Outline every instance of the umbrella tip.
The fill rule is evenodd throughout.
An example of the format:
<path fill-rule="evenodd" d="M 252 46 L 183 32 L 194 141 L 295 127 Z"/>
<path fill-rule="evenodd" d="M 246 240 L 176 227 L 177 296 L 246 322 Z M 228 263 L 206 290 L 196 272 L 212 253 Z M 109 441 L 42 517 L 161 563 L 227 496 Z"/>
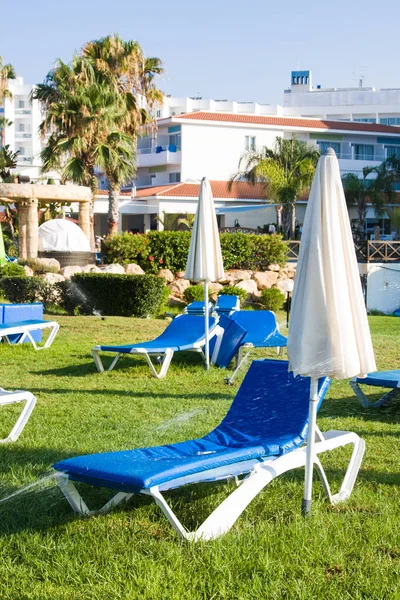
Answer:
<path fill-rule="evenodd" d="M 325 152 L 324 154 L 330 156 L 336 156 L 336 154 L 333 148 L 329 147 L 328 147 Z"/>

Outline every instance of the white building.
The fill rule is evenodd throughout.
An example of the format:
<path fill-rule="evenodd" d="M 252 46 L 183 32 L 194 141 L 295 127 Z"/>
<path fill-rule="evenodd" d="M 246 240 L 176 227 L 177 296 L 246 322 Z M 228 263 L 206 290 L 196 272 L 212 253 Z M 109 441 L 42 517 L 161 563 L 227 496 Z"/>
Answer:
<path fill-rule="evenodd" d="M 35 86 L 23 83 L 23 78 L 19 77 L 14 80 L 9 80 L 9 89 L 13 95 L 12 99 L 6 98 L 3 107 L 0 107 L 0 112 L 7 120 L 11 122 L 11 125 L 5 128 L 5 145 L 9 145 L 13 152 L 19 151 L 17 167 L 14 171 L 20 175 L 29 176 L 31 180 L 36 181 L 42 177 L 40 173 L 41 164 L 40 155 L 43 145 L 38 129 L 43 118 L 38 101 L 36 100 L 31 101 L 31 94 Z"/>

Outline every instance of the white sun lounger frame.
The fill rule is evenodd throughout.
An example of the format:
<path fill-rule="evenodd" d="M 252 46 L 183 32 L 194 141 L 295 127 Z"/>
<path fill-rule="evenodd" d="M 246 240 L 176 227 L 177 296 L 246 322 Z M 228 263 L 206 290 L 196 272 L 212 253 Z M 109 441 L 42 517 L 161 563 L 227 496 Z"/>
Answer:
<path fill-rule="evenodd" d="M 280 457 L 268 458 L 262 461 L 253 460 L 241 462 L 178 478 L 160 485 L 140 490 L 141 494 L 151 496 L 162 511 L 171 525 L 181 538 L 192 541 L 215 539 L 229 531 L 241 514 L 262 489 L 278 476 L 290 470 L 305 466 L 306 458 L 306 445 L 296 449 Z M 323 435 L 317 427 L 317 441 L 315 445 L 315 466 L 322 482 L 324 490 L 330 502 L 334 504 L 348 499 L 353 489 L 365 449 L 365 441 L 353 432 L 329 431 Z M 161 492 L 188 484 L 228 479 L 235 478 L 238 487 L 221 503 L 196 531 L 188 532 L 167 503 Z M 326 475 L 317 455 L 349 444 L 353 444 L 353 450 L 343 482 L 338 493 L 332 495 Z M 99 510 L 90 510 L 87 506 L 73 483 L 66 474 L 58 473 L 57 480 L 60 487 L 73 510 L 82 515 L 104 514 L 122 502 L 127 501 L 132 497 L 132 493 L 119 492 Z M 243 474 L 244 478 L 239 480 L 238 477 Z"/>
<path fill-rule="evenodd" d="M 0 325 L 0 342 L 3 338 L 9 345 L 17 345 L 28 341 L 31 342 L 35 350 L 41 350 L 50 347 L 59 329 L 59 323 L 52 321 L 41 321 L 43 322 L 32 324 L 24 324 L 23 320 L 19 325 L 8 327 L 7 324 Z M 46 328 L 51 328 L 51 332 L 44 345 L 38 346 L 30 333 L 39 330 L 48 329 Z M 10 335 L 21 334 L 21 338 L 16 342 L 12 342 L 9 338 Z"/>
<path fill-rule="evenodd" d="M 25 402 L 25 405 L 22 411 L 10 433 L 6 438 L 0 440 L 0 443 L 4 443 L 16 441 L 27 423 L 36 403 L 36 398 L 31 392 L 19 390 L 17 391 L 7 391 L 0 387 L 0 407 L 3 406 L 21 402 Z"/>

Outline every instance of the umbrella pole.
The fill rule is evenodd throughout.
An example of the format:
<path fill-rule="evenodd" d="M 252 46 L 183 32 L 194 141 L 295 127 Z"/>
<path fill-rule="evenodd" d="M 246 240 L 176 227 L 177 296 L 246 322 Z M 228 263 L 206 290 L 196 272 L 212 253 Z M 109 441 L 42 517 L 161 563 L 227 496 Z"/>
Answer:
<path fill-rule="evenodd" d="M 309 514 L 311 510 L 314 458 L 314 452 L 316 429 L 316 417 L 318 402 L 318 378 L 311 378 L 310 387 L 309 417 L 306 454 L 305 480 L 304 489 L 304 495 L 302 503 L 302 512 L 305 516 Z"/>
<path fill-rule="evenodd" d="M 210 362 L 209 357 L 209 325 L 208 302 L 208 282 L 209 281 L 205 280 L 204 285 L 204 294 L 205 316 L 205 360 L 206 370 L 209 370 L 209 366 Z"/>

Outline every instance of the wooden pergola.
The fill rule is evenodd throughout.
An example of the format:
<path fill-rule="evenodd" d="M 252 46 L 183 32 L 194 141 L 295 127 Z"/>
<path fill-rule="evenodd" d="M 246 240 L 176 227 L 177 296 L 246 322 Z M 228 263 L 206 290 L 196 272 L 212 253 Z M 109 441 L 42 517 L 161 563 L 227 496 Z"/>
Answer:
<path fill-rule="evenodd" d="M 89 212 L 91 196 L 90 188 L 76 185 L 48 185 L 28 184 L 0 183 L 0 202 L 16 203 L 19 216 L 19 258 L 36 258 L 38 254 L 38 214 L 39 208 L 55 202 L 63 204 L 70 202 L 79 203 L 79 225 L 90 242 L 90 221 Z"/>

